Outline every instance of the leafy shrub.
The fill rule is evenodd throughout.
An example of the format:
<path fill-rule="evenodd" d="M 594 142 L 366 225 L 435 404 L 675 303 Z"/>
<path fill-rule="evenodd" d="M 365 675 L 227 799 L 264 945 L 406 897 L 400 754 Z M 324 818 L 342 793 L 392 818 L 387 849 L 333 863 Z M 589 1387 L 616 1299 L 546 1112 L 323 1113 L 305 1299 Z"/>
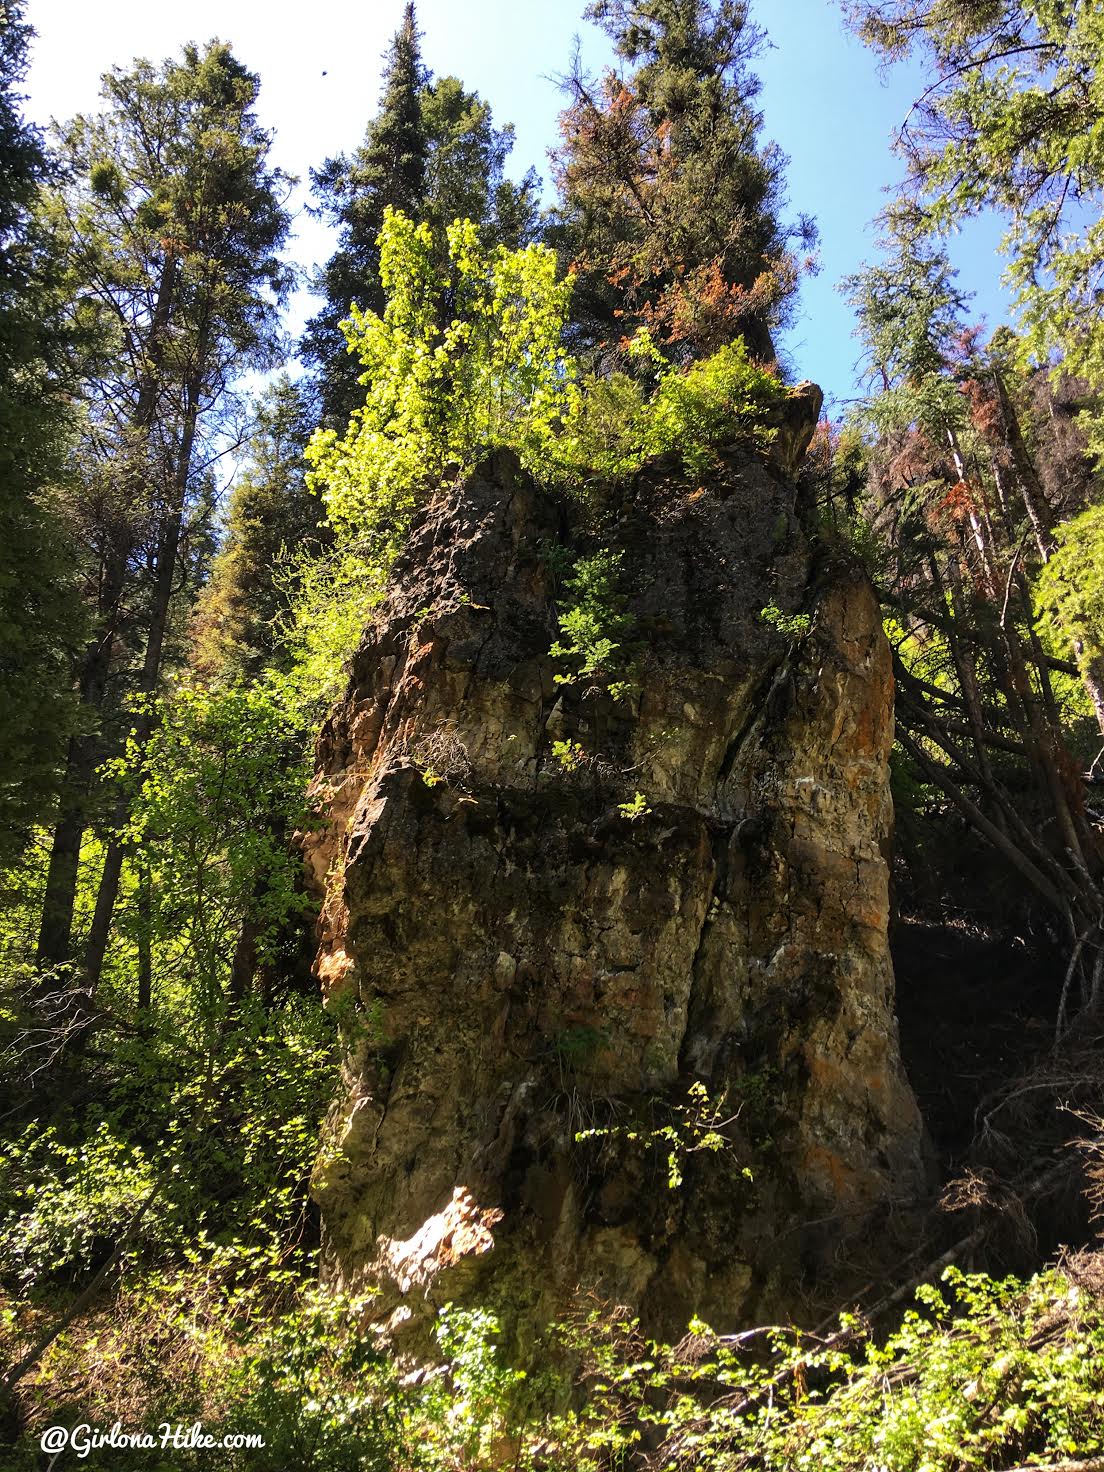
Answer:
<path fill-rule="evenodd" d="M 631 626 L 631 619 L 622 611 L 623 599 L 616 589 L 623 554 L 601 549 L 591 556 L 579 559 L 565 585 L 567 595 L 559 616 L 559 625 L 563 640 L 556 641 L 549 651 L 553 658 L 571 661 L 574 667 L 571 674 L 558 674 L 554 677 L 556 684 L 565 684 L 611 672 L 623 662 L 621 641 Z"/>
<path fill-rule="evenodd" d="M 645 329 L 640 330 L 629 345 L 630 353 L 656 380 L 650 395 L 639 381 L 621 373 L 567 385 L 568 409 L 559 435 L 548 447 L 557 478 L 569 486 L 592 480 L 620 480 L 638 471 L 650 458 L 678 454 L 689 474 L 702 475 L 714 460 L 717 446 L 741 443 L 763 447 L 774 433 L 767 426 L 770 406 L 784 396 L 785 389 L 774 375 L 750 361 L 742 339 L 726 345 L 710 357 L 683 369 L 664 360 Z"/>
<path fill-rule="evenodd" d="M 812 631 L 813 619 L 809 614 L 799 614 L 787 615 L 773 603 L 760 610 L 760 617 L 772 628 L 788 640 L 797 641 L 803 639 Z"/>
<path fill-rule="evenodd" d="M 322 553 L 310 548 L 291 555 L 278 575 L 289 609 L 280 622 L 280 637 L 290 667 L 282 681 L 269 680 L 274 688 L 283 688 L 287 705 L 317 726 L 342 691 L 346 660 L 362 638 L 373 611 L 383 596 L 386 574 L 398 546 L 398 532 L 380 537 L 350 535 Z"/>
<path fill-rule="evenodd" d="M 154 729 L 144 746 L 133 739 L 111 770 L 129 796 L 130 818 L 122 834 L 130 853 L 141 854 L 149 882 L 147 905 L 121 911 L 123 937 L 152 947 L 161 977 L 179 976 L 178 1002 L 186 993 L 193 1018 L 206 1028 L 222 1021 L 221 1010 L 238 935 L 248 923 L 258 962 L 273 960 L 289 923 L 308 906 L 297 885 L 301 865 L 288 844 L 288 834 L 306 821 L 306 727 L 280 695 L 279 682 L 217 687 L 180 681 L 164 699 L 146 708 Z"/>
<path fill-rule="evenodd" d="M 522 1463 L 524 1434 L 533 1424 L 527 1399 L 529 1377 L 505 1364 L 498 1347 L 499 1320 L 489 1311 L 442 1308 L 436 1332 L 441 1362 L 412 1372 L 365 1323 L 371 1297 L 349 1295 L 299 1279 L 274 1262 L 267 1274 L 243 1279 L 231 1248 L 212 1246 L 185 1271 L 175 1275 L 153 1273 L 120 1296 L 111 1315 L 84 1336 L 76 1332 L 54 1350 L 46 1368 L 71 1384 L 76 1371 L 91 1378 L 88 1391 L 76 1409 L 80 1419 L 109 1426 L 125 1405 L 126 1426 L 155 1429 L 163 1420 L 202 1421 L 206 1434 L 260 1437 L 264 1445 L 219 1453 L 218 1466 L 232 1472 L 447 1472 Z M 155 1453 L 135 1454 L 122 1463 L 111 1453 L 87 1464 L 161 1470 L 167 1463 Z"/>
<path fill-rule="evenodd" d="M 571 391 L 560 433 L 553 447 L 555 477 L 572 489 L 592 480 L 602 483 L 614 483 L 626 479 L 640 469 L 644 459 L 642 443 L 646 422 L 646 394 L 641 382 L 627 373 L 615 372 L 607 376 L 589 375 Z"/>
<path fill-rule="evenodd" d="M 632 822 L 634 822 L 651 814 L 652 809 L 648 806 L 645 794 L 636 791 L 632 799 L 617 805 L 617 809 L 621 816 Z"/>
<path fill-rule="evenodd" d="M 108 1255 L 156 1184 L 153 1168 L 143 1149 L 118 1137 L 105 1121 L 80 1144 L 64 1144 L 53 1127 L 29 1126 L 18 1139 L 0 1144 L 0 1199 L 6 1211 L 0 1225 L 0 1270 L 16 1279 L 25 1291 L 57 1273 L 92 1268 Z M 155 1231 L 152 1217 L 146 1233 Z"/>
<path fill-rule="evenodd" d="M 456 1468 L 480 1468 L 519 1463 L 528 1408 L 520 1401 L 527 1374 L 504 1363 L 497 1344 L 501 1328 L 497 1316 L 485 1309 L 465 1310 L 449 1304 L 441 1309 L 435 1335 L 445 1364 L 426 1380 L 423 1390 L 411 1398 L 411 1418 L 424 1442 L 426 1459 L 423 1465 L 432 1472 L 447 1472 Z"/>
<path fill-rule="evenodd" d="M 621 1142 L 648 1155 L 662 1157 L 667 1188 L 675 1191 L 683 1185 L 683 1168 L 688 1157 L 702 1151 L 731 1153 L 733 1147 L 722 1131 L 737 1117 L 721 1120 L 725 1110 L 726 1096 L 713 1100 L 702 1081 L 694 1081 L 688 1087 L 685 1101 L 674 1104 L 662 1112 L 667 1116 L 660 1121 L 629 1117 L 627 1121 L 606 1126 L 596 1126 L 574 1133 L 575 1142 Z M 746 1166 L 741 1173 L 750 1182 L 753 1173 Z"/>
<path fill-rule="evenodd" d="M 643 1340 L 635 1323 L 596 1313 L 565 1331 L 567 1340 L 583 1358 L 588 1397 L 582 1411 L 561 1418 L 547 1435 L 557 1450 L 549 1465 L 585 1472 L 624 1466 L 727 1472 L 944 1472 L 1097 1456 L 1104 1448 L 1104 1301 L 1053 1269 L 1025 1282 L 964 1274 L 952 1268 L 943 1275 L 949 1290 L 924 1287 L 896 1330 L 882 1344 L 866 1335 L 857 1321 L 844 1318 L 839 1332 L 825 1339 L 796 1330 L 769 1329 L 720 1338 L 696 1321 L 686 1342 L 674 1348 Z"/>
<path fill-rule="evenodd" d="M 581 743 L 569 739 L 552 741 L 552 754 L 558 762 L 563 771 L 569 773 L 577 772 L 589 764 L 590 758 Z"/>
<path fill-rule="evenodd" d="M 742 442 L 763 447 L 773 434 L 764 424 L 769 406 L 783 397 L 786 391 L 775 376 L 749 360 L 746 346 L 740 338 L 683 372 L 664 366 L 649 410 L 643 447 L 645 456 L 678 453 L 689 471 L 700 475 L 709 467 L 716 446 Z"/>
<path fill-rule="evenodd" d="M 570 281 L 556 282 L 556 257 L 549 248 L 534 245 L 518 251 L 483 248 L 473 222 L 457 220 L 446 229 L 448 270 L 439 269 L 430 225 L 417 225 L 389 207 L 379 239 L 381 281 L 388 299 L 383 316 L 353 307 L 346 337 L 364 366 L 368 395 L 342 438 L 331 430 L 317 431 L 308 448 L 312 482 L 320 491 L 334 531 L 363 535 L 369 528 L 380 540 L 381 560 L 386 560 L 389 534 L 398 535 L 418 498 L 439 483 L 449 466 L 464 469 L 494 445 L 513 445 L 529 463 L 538 460 L 561 406 L 569 370 L 560 341 L 570 295 Z"/>
<path fill-rule="evenodd" d="M 284 1472 L 285 1468 L 323 1469 L 327 1472 L 389 1472 L 401 1463 L 411 1466 L 398 1367 L 362 1328 L 366 1301 L 314 1287 L 305 1290 L 296 1306 L 269 1320 L 236 1349 L 231 1377 L 219 1387 L 223 1421 L 236 1431 L 264 1437 L 264 1450 L 250 1449 L 241 1454 L 241 1464 L 259 1472 Z"/>
<path fill-rule="evenodd" d="M 386 306 L 382 316 L 354 308 L 345 335 L 365 368 L 366 403 L 355 412 L 344 435 L 320 429 L 308 445 L 311 486 L 321 495 L 335 540 L 320 577 L 297 567 L 294 582 L 301 584 L 287 625 L 299 679 L 315 699 L 334 693 L 339 671 L 382 588 L 415 509 L 446 477 L 467 473 L 491 448 L 510 446 L 538 482 L 565 489 L 625 479 L 655 456 L 678 454 L 691 474 L 705 473 L 718 445 L 767 443 L 769 409 L 786 391 L 774 376 L 751 362 L 741 340 L 685 370 L 667 362 L 643 329 L 628 346 L 640 374 L 581 377 L 562 340 L 573 279 L 556 280 L 556 254 L 544 246 L 487 250 L 472 222 L 457 220 L 446 229 L 447 270 L 441 270 L 431 227 L 388 209 L 378 241 Z"/>

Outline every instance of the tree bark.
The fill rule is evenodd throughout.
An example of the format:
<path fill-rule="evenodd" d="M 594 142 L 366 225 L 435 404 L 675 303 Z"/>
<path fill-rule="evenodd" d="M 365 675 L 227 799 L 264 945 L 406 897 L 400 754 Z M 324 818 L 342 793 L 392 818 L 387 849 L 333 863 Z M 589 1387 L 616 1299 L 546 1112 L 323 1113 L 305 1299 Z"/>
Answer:
<path fill-rule="evenodd" d="M 152 696 L 158 683 L 176 570 L 198 414 L 199 381 L 195 379 L 188 385 L 185 420 L 173 478 L 172 499 L 159 539 L 156 574 L 147 639 L 139 690 L 144 696 Z M 87 943 L 84 968 L 89 993 L 94 994 L 101 978 L 121 876 L 124 853 L 123 841 L 116 835 L 110 840 L 98 889 L 94 915 Z M 141 757 L 152 730 L 151 716 L 143 711 L 132 735 L 133 745 Z M 127 815 L 122 803 L 116 813 L 118 829 Z M 197 352 L 197 361 L 202 364 L 206 355 L 202 339 Z"/>
<path fill-rule="evenodd" d="M 47 966 L 63 964 L 70 959 L 81 847 L 89 819 L 88 802 L 98 757 L 98 737 L 93 731 L 72 737 L 68 750 L 66 775 L 51 849 L 37 949 L 38 963 Z M 113 649 L 122 619 L 122 600 L 133 539 L 123 526 L 107 528 L 107 548 L 99 593 L 100 627 L 82 660 L 77 682 L 80 707 L 98 714 L 102 710 L 113 661 Z M 144 436 L 154 416 L 164 354 L 165 335 L 171 318 L 179 274 L 179 261 L 170 253 L 163 263 L 145 345 L 145 367 L 140 381 L 132 421 L 132 428 Z"/>
<path fill-rule="evenodd" d="M 70 957 L 81 844 L 88 821 L 88 801 L 98 757 L 99 740 L 95 730 L 74 734 L 69 743 L 65 778 L 50 854 L 37 949 L 38 962 L 45 966 L 64 964 Z M 122 537 L 113 538 L 101 583 L 100 598 L 101 613 L 100 626 L 83 657 L 78 686 L 81 709 L 98 714 L 103 708 L 112 662 L 113 647 L 121 621 L 121 603 L 129 547 L 121 545 Z"/>

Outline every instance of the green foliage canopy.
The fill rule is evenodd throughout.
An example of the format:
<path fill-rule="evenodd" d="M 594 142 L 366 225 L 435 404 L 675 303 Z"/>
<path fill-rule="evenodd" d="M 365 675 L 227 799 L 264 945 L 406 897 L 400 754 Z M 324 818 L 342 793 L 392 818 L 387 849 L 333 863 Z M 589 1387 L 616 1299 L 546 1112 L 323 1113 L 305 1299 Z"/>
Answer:
<path fill-rule="evenodd" d="M 1044 625 L 1058 638 L 1074 633 L 1078 638 L 1080 658 L 1087 661 L 1104 655 L 1104 505 L 1094 505 L 1054 530 L 1057 548 L 1040 571 L 1036 586 L 1036 595 Z"/>
<path fill-rule="evenodd" d="M 355 307 L 344 330 L 363 367 L 367 396 L 342 438 L 332 429 L 319 429 L 308 446 L 309 483 L 322 499 L 335 542 L 325 555 L 299 567 L 299 591 L 285 629 L 301 700 L 318 708 L 334 696 L 344 660 L 362 633 L 417 504 L 449 474 L 470 469 L 477 457 L 497 445 L 511 445 L 535 468 L 563 406 L 572 369 L 560 345 L 571 282 L 557 282 L 555 254 L 535 244 L 516 251 L 484 245 L 474 222 L 457 220 L 447 229 L 448 271 L 441 273 L 433 229 L 388 209 L 380 236 L 381 278 L 388 302 L 382 315 Z"/>
<path fill-rule="evenodd" d="M 382 314 L 385 308 L 379 238 L 388 208 L 433 225 L 438 265 L 447 270 L 446 225 L 457 217 L 476 221 L 483 242 L 519 245 L 532 233 L 537 181 L 531 170 L 518 185 L 506 178 L 504 165 L 513 143 L 512 128 L 495 128 L 489 106 L 453 76 L 433 80 L 422 59 L 413 3 L 408 3 L 386 57 L 379 110 L 358 150 L 329 159 L 311 174 L 322 215 L 339 228 L 339 247 L 319 274 L 316 286 L 325 302 L 305 331 L 301 352 L 314 372 L 322 423 L 341 432 L 360 401 L 357 363 L 348 355 L 342 327 L 353 305 Z"/>
<path fill-rule="evenodd" d="M 915 228 L 950 233 L 966 218 L 994 208 L 1009 220 L 1004 246 L 1009 259 L 1007 279 L 1017 292 L 1025 351 L 1044 364 L 1058 353 L 1067 371 L 1082 375 L 1099 388 L 1104 386 L 1104 301 L 1098 288 L 1104 261 L 1104 10 L 1091 0 L 852 0 L 845 6 L 863 37 L 892 60 L 918 52 L 926 64 L 929 84 L 900 132 L 898 146 L 909 168 L 910 219 Z"/>
<path fill-rule="evenodd" d="M 236 938 L 247 924 L 260 962 L 272 960 L 292 921 L 306 904 L 297 886 L 300 864 L 289 844 L 289 833 L 306 818 L 306 732 L 278 686 L 266 681 L 216 688 L 181 681 L 157 707 L 156 722 L 144 750 L 132 739 L 125 754 L 112 765 L 116 776 L 129 792 L 129 819 L 122 838 L 150 875 L 150 902 L 122 918 L 123 934 L 152 946 L 163 983 L 176 976 L 179 1008 L 186 1006 L 199 1029 L 217 1026 L 230 985 Z"/>
<path fill-rule="evenodd" d="M 390 547 L 418 497 L 439 482 L 447 468 L 468 469 L 476 456 L 497 444 L 511 444 L 528 464 L 535 464 L 562 407 L 570 369 L 560 342 L 570 294 L 570 281 L 557 281 L 555 253 L 536 244 L 517 251 L 482 246 L 475 223 L 457 220 L 447 228 L 448 273 L 438 272 L 430 225 L 416 225 L 389 208 L 380 238 L 381 280 L 388 300 L 383 316 L 354 307 L 347 335 L 363 366 L 368 395 L 342 439 L 332 429 L 316 432 L 307 452 L 330 519 L 337 531 L 375 527 L 384 547 Z"/>
<path fill-rule="evenodd" d="M 345 331 L 364 368 L 365 399 L 343 435 L 321 428 L 308 444 L 309 483 L 322 499 L 335 540 L 327 556 L 305 570 L 286 636 L 295 647 L 306 700 L 332 697 L 341 664 L 379 595 L 415 508 L 446 479 L 470 471 L 478 459 L 499 445 L 515 449 L 523 466 L 542 484 L 579 493 L 633 475 L 651 456 L 678 455 L 691 474 L 704 474 L 719 445 L 768 443 L 767 410 L 786 393 L 776 376 L 752 363 L 741 340 L 684 370 L 668 361 L 643 329 L 632 342 L 639 378 L 583 376 L 563 343 L 574 278 L 558 278 L 555 252 L 535 243 L 517 250 L 485 245 L 474 222 L 457 220 L 447 228 L 448 269 L 439 270 L 433 229 L 388 209 L 380 239 L 381 277 L 388 302 L 382 315 L 355 307 Z"/>

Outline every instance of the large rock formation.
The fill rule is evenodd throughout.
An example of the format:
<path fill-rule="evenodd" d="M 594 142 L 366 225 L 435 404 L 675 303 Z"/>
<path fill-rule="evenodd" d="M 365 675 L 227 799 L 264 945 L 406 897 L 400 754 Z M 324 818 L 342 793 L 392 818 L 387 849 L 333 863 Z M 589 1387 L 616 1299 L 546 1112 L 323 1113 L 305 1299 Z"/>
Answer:
<path fill-rule="evenodd" d="M 395 1324 L 448 1299 L 477 1295 L 519 1326 L 552 1316 L 578 1285 L 640 1310 L 657 1331 L 676 1332 L 695 1311 L 719 1328 L 763 1310 L 768 1300 L 919 1184 L 919 1119 L 899 1061 L 886 930 L 892 677 L 875 601 L 861 574 L 832 564 L 801 527 L 792 479 L 760 458 L 734 449 L 700 486 L 673 466 L 652 466 L 621 499 L 607 531 L 533 487 L 506 452 L 437 497 L 419 519 L 321 744 L 318 790 L 329 821 L 306 845 L 323 904 L 318 972 L 329 998 L 353 997 L 359 1021 L 345 1064 L 347 1093 L 316 1176 L 331 1271 L 347 1284 L 378 1283 Z M 555 681 L 565 662 L 551 658 L 565 560 L 616 543 L 635 668 L 628 697 Z"/>

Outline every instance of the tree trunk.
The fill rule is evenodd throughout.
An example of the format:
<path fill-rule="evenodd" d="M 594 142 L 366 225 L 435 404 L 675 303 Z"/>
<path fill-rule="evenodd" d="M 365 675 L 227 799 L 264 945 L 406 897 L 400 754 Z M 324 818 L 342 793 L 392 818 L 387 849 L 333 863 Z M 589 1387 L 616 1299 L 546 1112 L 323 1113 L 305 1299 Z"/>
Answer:
<path fill-rule="evenodd" d="M 256 924 L 248 915 L 243 921 L 239 932 L 232 963 L 229 986 L 230 998 L 235 1003 L 241 1002 L 252 990 L 257 969 Z"/>
<path fill-rule="evenodd" d="M 50 855 L 37 950 L 38 963 L 49 966 L 63 964 L 70 959 L 81 846 L 88 823 L 88 801 L 98 757 L 98 740 L 94 732 L 72 737 L 68 750 L 66 776 Z M 113 648 L 122 618 L 122 599 L 133 539 L 122 527 L 108 528 L 108 545 L 99 596 L 100 630 L 84 654 L 78 678 L 79 706 L 97 713 L 103 708 L 112 662 Z M 153 418 L 163 358 L 164 338 L 171 316 L 179 273 L 179 261 L 168 254 L 163 264 L 145 346 L 146 366 L 141 377 L 132 423 L 134 428 L 144 434 Z"/>
<path fill-rule="evenodd" d="M 74 735 L 69 742 L 66 772 L 50 855 L 37 948 L 38 962 L 45 966 L 61 965 L 70 959 L 80 851 L 88 819 L 88 801 L 98 756 L 98 737 L 94 731 Z M 120 536 L 110 550 L 100 589 L 101 618 L 99 631 L 84 653 L 79 679 L 80 708 L 97 713 L 103 708 L 111 666 L 113 646 L 121 623 L 121 604 L 128 548 L 119 544 L 124 540 Z"/>
<path fill-rule="evenodd" d="M 140 688 L 142 695 L 151 696 L 157 688 L 175 576 L 198 413 L 199 384 L 193 381 L 188 387 L 188 406 L 175 470 L 171 503 L 159 540 L 156 576 Z M 94 994 L 101 977 L 122 870 L 124 847 L 119 837 L 113 837 L 109 844 L 97 894 L 96 907 L 85 954 L 85 973 L 89 991 Z M 143 712 L 136 725 L 131 742 L 141 757 L 153 726 L 150 716 Z M 119 805 L 115 827 L 120 827 L 126 816 L 125 806 Z"/>

